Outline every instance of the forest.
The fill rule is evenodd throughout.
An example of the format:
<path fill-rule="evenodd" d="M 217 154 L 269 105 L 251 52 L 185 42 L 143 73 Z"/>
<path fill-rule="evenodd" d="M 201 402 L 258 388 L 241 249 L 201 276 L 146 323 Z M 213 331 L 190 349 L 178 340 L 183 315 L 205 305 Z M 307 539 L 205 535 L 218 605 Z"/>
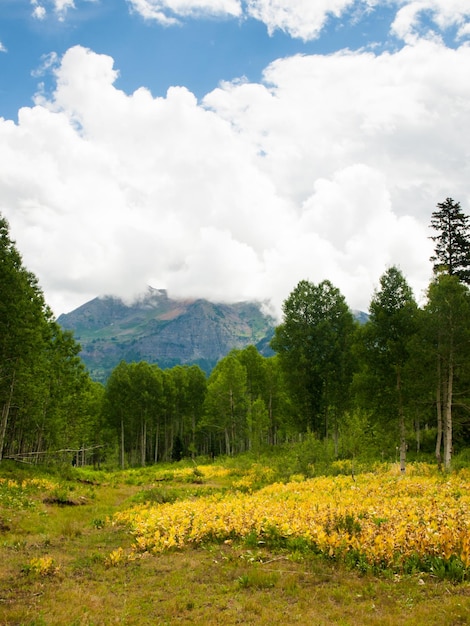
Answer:
<path fill-rule="evenodd" d="M 388 266 L 371 298 L 368 321 L 362 324 L 355 320 L 341 292 L 328 279 L 317 284 L 301 279 L 283 303 L 283 316 L 271 344 L 276 356 L 262 357 L 254 346 L 228 353 L 207 376 L 198 366 L 177 366 L 167 370 L 146 362 L 119 363 L 104 385 L 92 380 L 79 357 L 80 347 L 71 333 L 58 326 L 34 275 L 28 271 L 10 235 L 8 222 L 0 215 L 0 458 L 35 463 L 59 461 L 80 466 L 137 467 L 189 457 L 233 455 L 248 451 L 255 453 L 293 442 L 309 442 L 312 462 L 325 463 L 343 459 L 373 459 L 398 461 L 403 473 L 408 459 L 432 459 L 444 470 L 450 470 L 457 456 L 464 459 L 470 445 L 470 218 L 451 197 L 437 205 L 429 223 L 434 243 L 433 272 L 424 304 L 419 306 L 399 266 Z"/>

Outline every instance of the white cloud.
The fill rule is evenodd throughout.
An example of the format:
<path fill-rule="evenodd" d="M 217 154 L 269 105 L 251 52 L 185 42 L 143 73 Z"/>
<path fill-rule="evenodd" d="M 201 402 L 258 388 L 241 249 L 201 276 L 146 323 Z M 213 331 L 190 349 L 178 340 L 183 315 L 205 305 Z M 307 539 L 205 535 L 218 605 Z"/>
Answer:
<path fill-rule="evenodd" d="M 457 38 L 467 37 L 470 18 L 470 9 L 468 0 L 281 0 L 128 0 L 133 10 L 145 18 L 169 25 L 178 23 L 181 18 L 208 16 L 249 17 L 263 22 L 271 35 L 277 30 L 281 30 L 293 37 L 308 41 L 319 37 L 328 20 L 344 16 L 346 12 L 351 12 L 352 19 L 374 10 L 380 10 L 385 4 L 398 10 L 391 27 L 391 33 L 409 44 L 422 37 L 432 38 L 452 27 L 458 28 Z"/>
<path fill-rule="evenodd" d="M 360 20 L 363 15 L 375 10 L 379 11 L 385 5 L 396 9 L 397 13 L 391 25 L 391 33 L 407 43 L 412 43 L 422 38 L 436 38 L 451 28 L 456 28 L 456 40 L 468 37 L 470 25 L 470 7 L 467 0 L 255 0 L 127 0 L 132 12 L 138 14 L 148 20 L 153 20 L 167 26 L 179 24 L 183 19 L 192 18 L 222 17 L 227 18 L 252 18 L 264 23 L 269 33 L 273 34 L 276 30 L 281 30 L 293 37 L 306 41 L 318 38 L 329 20 L 339 19 L 348 13 L 351 21 Z M 80 9 L 84 0 L 30 0 L 33 8 L 33 16 L 40 20 L 44 19 L 50 9 L 61 21 L 65 20 L 70 9 Z M 85 0 L 92 3 L 98 0 Z"/>
<path fill-rule="evenodd" d="M 45 20 L 47 13 L 47 7 L 51 7 L 51 9 L 56 15 L 60 21 L 64 20 L 69 10 L 76 8 L 74 0 L 30 0 L 33 8 L 32 16 L 39 20 Z"/>
<path fill-rule="evenodd" d="M 470 37 L 470 21 L 461 26 L 458 30 L 457 37 L 459 39 L 463 39 L 467 37 Z"/>
<path fill-rule="evenodd" d="M 467 32 L 470 21 L 470 6 L 468 0 L 391 0 L 401 7 L 398 11 L 392 26 L 392 32 L 401 39 L 408 43 L 412 43 L 422 37 L 432 38 L 437 37 L 443 32 L 452 27 L 458 27 L 457 38 L 462 38 Z"/>
<path fill-rule="evenodd" d="M 128 0 L 132 10 L 139 14 L 146 19 L 153 19 L 163 24 L 170 25 L 180 22 L 178 18 L 213 16 L 238 17 L 241 15 L 241 5 L 240 0 Z"/>
<path fill-rule="evenodd" d="M 277 310 L 299 279 L 330 280 L 339 287 L 352 307 L 366 309 L 374 287 L 388 264 L 399 264 L 419 296 L 431 276 L 428 220 L 437 203 L 451 195 L 469 209 L 470 152 L 466 138 L 470 135 L 468 68 L 470 64 L 470 46 L 452 50 L 437 42 L 422 40 L 393 54 L 339 53 L 328 56 L 298 56 L 277 61 L 266 68 L 263 83 L 224 83 L 200 103 L 185 87 L 171 87 L 165 97 L 154 98 L 144 87 L 129 95 L 114 87 L 118 73 L 111 58 L 77 46 L 68 50 L 55 70 L 57 86 L 53 97 L 38 97 L 37 107 L 20 109 L 18 125 L 0 119 L 0 211 L 7 216 L 27 266 L 38 275 L 48 300 L 58 314 L 104 292 L 129 297 L 143 290 L 146 284 L 169 288 L 172 295 L 209 297 L 215 299 L 271 298 Z"/>
<path fill-rule="evenodd" d="M 7 49 L 1 41 L 0 42 L 0 52 L 7 52 Z"/>
<path fill-rule="evenodd" d="M 180 18 L 207 16 L 243 17 L 249 17 L 263 22 L 271 35 L 277 29 L 282 30 L 294 37 L 306 40 L 316 38 L 330 16 L 339 17 L 346 9 L 358 3 L 362 6 L 370 6 L 370 0 L 310 0 L 128 0 L 133 10 L 146 19 L 152 19 L 164 24 L 170 25 L 178 23 Z"/>
<path fill-rule="evenodd" d="M 69 9 L 71 8 L 75 8 L 74 0 L 53 0 L 53 3 L 55 7 L 56 12 L 61 13 L 65 12 Z"/>
<path fill-rule="evenodd" d="M 41 62 L 39 66 L 34 70 L 30 73 L 33 77 L 38 78 L 43 76 L 50 71 L 59 65 L 60 61 L 59 57 L 56 52 L 51 52 L 46 54 L 41 57 Z"/>
<path fill-rule="evenodd" d="M 42 6 L 36 6 L 33 10 L 32 14 L 34 18 L 40 20 L 40 21 L 45 19 L 47 13 L 45 8 Z"/>
<path fill-rule="evenodd" d="M 397 13 L 391 28 L 393 34 L 409 43 L 421 37 L 432 37 L 452 27 L 458 27 L 460 36 L 466 33 L 470 18 L 470 6 L 468 0 L 317 0 L 313 2 L 309 0 L 245 0 L 245 10 L 248 15 L 265 23 L 270 34 L 279 28 L 294 37 L 309 41 L 319 36 L 329 18 L 339 18 L 349 11 L 356 16 L 375 10 L 380 10 L 385 5 L 396 7 Z"/>
<path fill-rule="evenodd" d="M 283 30 L 293 37 L 308 40 L 318 37 L 329 16 L 339 17 L 343 12 L 355 4 L 357 4 L 357 0 L 317 0 L 313 2 L 309 0 L 246 0 L 246 10 L 249 16 L 259 20 L 266 24 L 270 35 L 277 29 Z"/>

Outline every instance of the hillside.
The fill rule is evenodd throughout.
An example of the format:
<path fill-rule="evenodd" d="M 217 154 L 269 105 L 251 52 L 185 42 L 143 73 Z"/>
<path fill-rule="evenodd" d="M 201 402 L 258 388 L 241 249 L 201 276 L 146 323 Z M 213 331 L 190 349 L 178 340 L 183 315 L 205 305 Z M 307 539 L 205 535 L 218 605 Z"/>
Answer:
<path fill-rule="evenodd" d="M 93 299 L 71 312 L 60 316 L 57 321 L 65 329 L 74 331 L 75 337 L 82 347 L 81 356 L 94 380 L 105 381 L 114 367 L 122 360 L 129 362 L 143 360 L 157 364 L 163 369 L 179 364 L 197 364 L 208 373 L 221 358 L 234 348 L 243 348 L 251 344 L 257 345 L 263 355 L 272 354 L 269 347 L 269 339 L 273 336 L 275 320 L 263 313 L 259 303 L 247 302 L 232 304 L 213 303 L 203 299 L 187 300 L 176 300 L 169 298 L 166 291 L 149 288 L 147 294 L 132 304 L 127 304 L 118 298 L 107 296 Z"/>

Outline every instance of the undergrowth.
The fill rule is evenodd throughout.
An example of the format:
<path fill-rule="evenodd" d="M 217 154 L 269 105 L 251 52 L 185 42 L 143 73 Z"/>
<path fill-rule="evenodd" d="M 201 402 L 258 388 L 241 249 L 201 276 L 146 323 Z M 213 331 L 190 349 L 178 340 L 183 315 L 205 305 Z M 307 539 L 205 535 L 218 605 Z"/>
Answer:
<path fill-rule="evenodd" d="M 171 507 L 183 506 L 190 516 L 197 506 L 210 517 L 208 503 L 222 501 L 242 503 L 292 490 L 293 498 L 279 507 L 293 509 L 298 519 L 301 512 L 300 495 L 309 484 L 317 485 L 320 495 L 336 484 L 339 499 L 359 484 L 366 469 L 369 483 L 388 481 L 405 486 L 393 464 L 386 467 L 355 460 L 327 461 L 288 451 L 284 457 L 270 454 L 216 460 L 209 463 L 189 460 L 160 466 L 108 471 L 85 468 L 32 468 L 0 463 L 0 625 L 66 624 L 194 624 L 283 624 L 406 625 L 463 625 L 470 610 L 470 590 L 467 565 L 457 555 L 421 554 L 398 555 L 395 562 L 371 560 L 363 550 L 340 545 L 343 537 L 352 543 L 367 527 L 391 532 L 392 514 L 378 511 L 368 516 L 360 509 L 366 496 L 357 498 L 355 509 L 331 508 L 322 526 L 326 541 L 339 540 L 338 549 L 330 553 L 316 537 L 290 532 L 289 527 L 269 520 L 267 500 L 264 505 L 265 522 L 261 532 L 248 526 L 253 521 L 249 509 L 245 509 L 247 531 L 214 532 L 195 542 L 157 552 L 136 550 L 137 528 L 115 523 L 116 514 L 126 516 L 132 511 L 177 511 Z M 436 481 L 434 511 L 439 512 L 440 493 L 462 507 L 468 496 L 468 475 L 463 465 L 454 484 L 448 475 L 438 476 L 430 465 L 417 463 L 409 466 L 407 474 L 418 478 L 415 497 L 419 497 L 421 485 L 432 479 Z M 315 502 L 311 509 L 319 517 L 322 508 Z M 462 516 L 454 519 L 457 526 L 466 522 Z M 322 466 L 329 478 L 319 476 Z"/>

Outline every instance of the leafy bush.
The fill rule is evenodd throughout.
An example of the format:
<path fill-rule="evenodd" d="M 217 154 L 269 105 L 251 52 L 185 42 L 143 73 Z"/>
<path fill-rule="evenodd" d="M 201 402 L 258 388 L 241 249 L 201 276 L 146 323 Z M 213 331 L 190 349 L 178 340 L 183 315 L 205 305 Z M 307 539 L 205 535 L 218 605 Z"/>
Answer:
<path fill-rule="evenodd" d="M 395 466 L 384 465 L 373 472 L 355 477 L 341 475 L 315 478 L 286 484 L 275 483 L 258 490 L 250 489 L 188 500 L 180 500 L 157 507 L 145 506 L 118 513 L 114 517 L 114 523 L 129 527 L 136 539 L 134 552 L 158 552 L 211 541 L 222 542 L 240 540 L 250 547 L 266 546 L 272 549 L 286 549 L 296 553 L 302 549 L 320 553 L 329 558 L 340 559 L 362 570 L 430 571 L 454 580 L 462 580 L 470 567 L 470 472 L 441 476 L 433 466 L 409 466 L 409 473 L 403 477 Z"/>

